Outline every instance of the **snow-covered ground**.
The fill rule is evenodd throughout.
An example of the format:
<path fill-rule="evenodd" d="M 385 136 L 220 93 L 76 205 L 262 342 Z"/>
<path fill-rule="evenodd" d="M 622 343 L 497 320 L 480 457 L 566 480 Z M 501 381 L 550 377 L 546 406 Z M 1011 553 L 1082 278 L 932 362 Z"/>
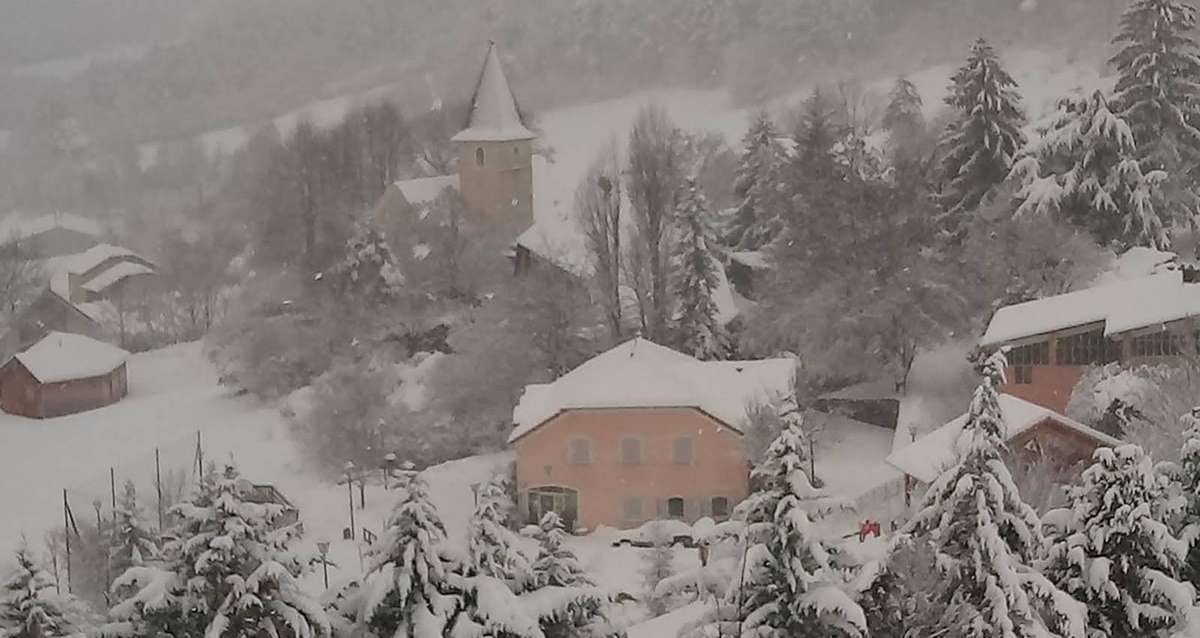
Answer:
<path fill-rule="evenodd" d="M 196 435 L 199 431 L 205 460 L 223 462 L 232 458 L 248 481 L 275 484 L 301 511 L 306 531 L 305 544 L 313 549 L 320 538 L 334 540 L 330 557 L 341 566 L 331 570 L 331 580 L 359 571 L 357 546 L 340 540 L 349 518 L 346 487 L 324 479 L 307 467 L 292 442 L 279 410 L 248 397 L 237 397 L 217 384 L 217 373 L 203 356 L 199 342 L 133 355 L 129 361 L 130 395 L 120 403 L 98 410 L 54 419 L 36 420 L 0 413 L 0 555 L 8 555 L 23 533 L 35 544 L 47 529 L 62 525 L 64 488 L 77 520 L 91 520 L 93 500 L 109 503 L 109 467 L 114 468 L 118 487 L 126 478 L 137 482 L 145 515 L 155 518 L 153 482 L 155 447 L 160 449 L 160 464 L 165 477 L 179 471 L 187 482 L 194 482 Z M 433 496 L 453 539 L 461 543 L 473 505 L 471 484 L 484 480 L 509 460 L 505 453 L 468 458 L 428 469 Z M 392 494 L 382 490 L 381 475 L 366 486 L 366 509 L 355 511 L 356 526 L 378 533 L 392 502 Z M 360 496 L 355 488 L 356 508 Z"/>

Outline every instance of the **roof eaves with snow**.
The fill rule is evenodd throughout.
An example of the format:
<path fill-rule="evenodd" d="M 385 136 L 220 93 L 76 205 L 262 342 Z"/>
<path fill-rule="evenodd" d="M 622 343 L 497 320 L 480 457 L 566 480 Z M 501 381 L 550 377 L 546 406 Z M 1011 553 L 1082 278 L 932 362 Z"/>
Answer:
<path fill-rule="evenodd" d="M 495 45 L 491 42 L 471 101 L 471 109 L 466 127 L 451 139 L 455 142 L 513 141 L 535 139 L 536 135 L 525 126 L 520 117 L 518 107 L 502 67 Z"/>
<path fill-rule="evenodd" d="M 1182 273 L 1176 269 L 1147 276 L 1003 307 L 996 312 L 979 344 L 984 347 L 998 346 L 1013 341 L 1075 327 L 1103 322 L 1107 336 L 1165 323 L 1200 314 L 1200 284 L 1184 283 Z"/>
<path fill-rule="evenodd" d="M 969 415 L 963 414 L 888 456 L 887 462 L 901 471 L 925 483 L 930 483 L 937 478 L 938 474 L 956 463 L 959 457 L 959 440 Z M 1003 394 L 998 398 L 1005 425 L 1005 442 L 1009 441 L 1045 421 L 1050 420 L 1104 446 L 1117 446 L 1122 443 L 1117 439 L 1059 413 L 1008 394 Z"/>
<path fill-rule="evenodd" d="M 580 409 L 657 408 L 694 408 L 735 431 L 742 432 L 745 426 L 747 404 L 756 400 L 770 400 L 790 391 L 795 364 L 794 359 L 772 359 L 755 361 L 702 362 L 686 355 L 641 338 L 635 338 L 596 356 L 552 383 L 528 386 L 513 412 L 514 428 L 509 438 L 510 443 L 526 435 L 564 411 Z"/>
<path fill-rule="evenodd" d="M 97 377 L 110 373 L 128 360 L 129 353 L 112 345 L 76 333 L 51 332 L 28 349 L 13 357 L 41 383 L 53 383 Z"/>
<path fill-rule="evenodd" d="M 409 204 L 416 205 L 433 202 L 446 188 L 459 189 L 459 174 L 454 174 L 395 181 L 394 184 L 400 191 Z"/>
<path fill-rule="evenodd" d="M 122 261 L 103 271 L 83 284 L 82 288 L 91 292 L 98 293 L 127 278 L 142 275 L 153 274 L 155 270 L 141 263 L 130 261 Z"/>

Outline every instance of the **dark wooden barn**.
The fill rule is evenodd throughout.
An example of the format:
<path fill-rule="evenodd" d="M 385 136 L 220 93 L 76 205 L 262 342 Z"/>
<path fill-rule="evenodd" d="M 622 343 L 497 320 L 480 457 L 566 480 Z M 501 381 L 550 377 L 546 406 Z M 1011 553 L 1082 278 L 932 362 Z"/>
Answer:
<path fill-rule="evenodd" d="M 49 418 L 83 412 L 115 403 L 127 395 L 128 387 L 126 361 L 129 353 L 116 347 L 79 334 L 52 332 L 25 351 L 13 356 L 0 369 L 0 409 L 8 413 L 34 418 Z"/>

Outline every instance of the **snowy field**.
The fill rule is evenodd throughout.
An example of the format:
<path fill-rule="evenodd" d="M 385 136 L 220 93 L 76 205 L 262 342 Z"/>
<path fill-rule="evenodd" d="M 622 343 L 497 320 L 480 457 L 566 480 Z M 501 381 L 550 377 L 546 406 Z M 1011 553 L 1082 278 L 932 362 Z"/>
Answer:
<path fill-rule="evenodd" d="M 109 468 L 114 467 L 118 486 L 127 478 L 137 482 L 145 515 L 152 520 L 155 515 L 153 484 L 155 447 L 160 448 L 163 475 L 181 470 L 188 482 L 193 482 L 196 432 L 200 432 L 204 457 L 219 463 L 232 458 L 248 481 L 274 484 L 301 510 L 306 530 L 305 544 L 314 546 L 317 539 L 327 538 L 335 541 L 331 554 L 341 567 L 331 570 L 331 580 L 342 573 L 358 571 L 358 551 L 352 543 L 339 541 L 349 518 L 346 488 L 326 481 L 305 467 L 290 439 L 286 424 L 276 409 L 246 397 L 236 397 L 217 384 L 217 374 L 204 357 L 198 342 L 135 355 L 129 360 L 130 396 L 120 403 L 98 410 L 54 419 L 36 420 L 0 413 L 0 512 L 0 555 L 8 555 L 23 533 L 35 543 L 49 527 L 62 526 L 62 489 L 66 489 L 77 520 L 91 520 L 93 500 L 100 499 L 108 508 Z M 454 461 L 428 470 L 434 499 L 455 539 L 460 540 L 473 507 L 471 484 L 486 479 L 509 459 L 503 454 Z M 366 509 L 355 512 L 357 527 L 379 532 L 392 500 L 380 484 L 381 476 L 366 487 Z"/>

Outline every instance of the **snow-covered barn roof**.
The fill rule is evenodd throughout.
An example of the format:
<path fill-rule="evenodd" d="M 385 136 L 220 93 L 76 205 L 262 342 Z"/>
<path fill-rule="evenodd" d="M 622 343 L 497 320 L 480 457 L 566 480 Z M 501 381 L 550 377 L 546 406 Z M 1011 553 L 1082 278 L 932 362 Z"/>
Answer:
<path fill-rule="evenodd" d="M 27 217 L 17 213 L 12 213 L 0 220 L 0 243 L 38 235 L 59 228 L 71 230 L 82 234 L 98 237 L 102 234 L 101 224 L 96 221 L 71 213 L 64 213 L 60 212 L 31 217 Z"/>
<path fill-rule="evenodd" d="M 47 259 L 43 265 L 44 271 L 50 275 L 50 290 L 64 299 L 70 299 L 70 274 L 82 274 L 96 267 L 108 259 L 115 257 L 124 257 L 139 258 L 134 252 L 123 247 L 106 244 L 99 244 L 83 252 Z"/>
<path fill-rule="evenodd" d="M 996 312 L 980 342 L 985 347 L 1068 328 L 1103 322 L 1106 336 L 1169 322 L 1200 314 L 1200 284 L 1184 283 L 1181 271 L 1171 270 L 1151 275 L 1004 307 Z"/>
<path fill-rule="evenodd" d="M 619 345 L 591 359 L 552 383 L 527 386 L 513 413 L 515 428 L 509 438 L 510 443 L 527 434 L 559 413 L 568 409 L 653 407 L 693 407 L 701 410 L 740 433 L 745 425 L 747 404 L 756 400 L 768 400 L 791 392 L 795 360 L 788 357 L 753 361 L 705 362 L 639 337 Z"/>
<path fill-rule="evenodd" d="M 940 472 L 956 463 L 959 457 L 960 441 L 968 416 L 964 413 L 930 433 L 889 455 L 887 459 L 888 463 L 905 473 L 925 483 L 929 483 L 936 479 Z M 1048 419 L 1077 432 L 1101 445 L 1118 447 L 1120 441 L 1059 413 L 1008 394 L 1001 394 L 998 400 L 1005 429 L 1004 440 L 1008 441 Z"/>
<path fill-rule="evenodd" d="M 52 332 L 23 352 L 13 355 L 40 383 L 51 383 L 95 377 L 107 374 L 125 363 L 129 356 L 128 352 L 109 344 L 79 334 L 59 332 Z"/>
<path fill-rule="evenodd" d="M 409 204 L 418 205 L 433 201 L 447 188 L 459 189 L 459 174 L 452 174 L 395 181 L 394 185 L 399 189 Z"/>
<path fill-rule="evenodd" d="M 533 139 L 537 136 L 527 128 L 521 120 L 515 99 L 507 81 L 494 44 L 490 43 L 488 50 L 472 100 L 471 110 L 466 128 L 451 138 L 454 142 L 473 141 L 509 141 Z"/>
<path fill-rule="evenodd" d="M 136 275 L 153 274 L 155 270 L 141 263 L 130 261 L 122 261 L 103 271 L 83 284 L 83 288 L 92 292 L 100 292 L 122 280 Z"/>

